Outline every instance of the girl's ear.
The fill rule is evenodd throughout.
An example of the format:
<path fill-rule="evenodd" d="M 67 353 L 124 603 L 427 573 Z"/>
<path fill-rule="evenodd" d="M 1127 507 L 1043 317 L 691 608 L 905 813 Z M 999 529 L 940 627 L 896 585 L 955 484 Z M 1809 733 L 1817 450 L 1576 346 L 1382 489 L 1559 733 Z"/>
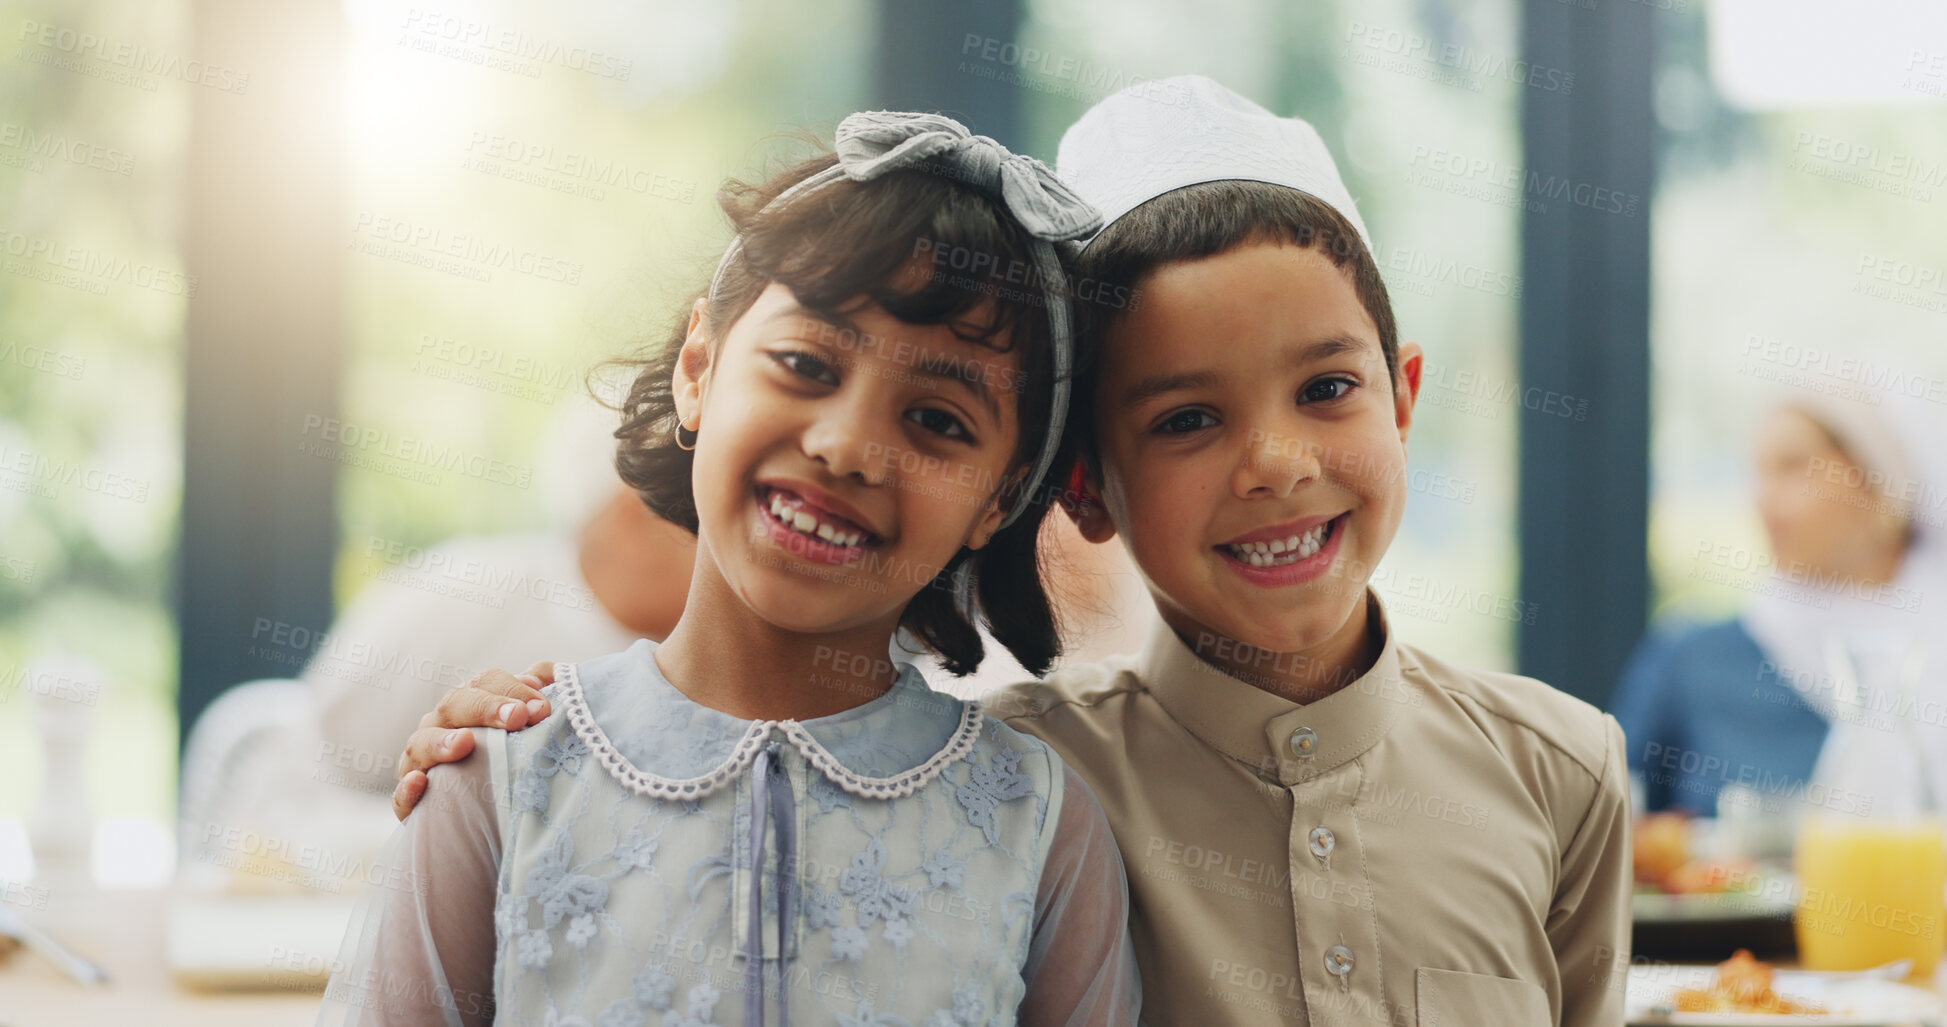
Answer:
<path fill-rule="evenodd" d="M 1010 493 L 1013 481 L 1025 477 L 1029 472 L 1025 467 L 1013 472 L 1007 485 L 995 491 L 989 498 L 980 516 L 973 526 L 965 543 L 967 548 L 977 550 L 983 548 L 998 531 L 1008 511 L 1001 507 L 1001 497 Z"/>
<path fill-rule="evenodd" d="M 705 326 L 708 310 L 708 299 L 699 298 L 693 305 L 687 332 L 672 379 L 672 390 L 680 426 L 694 432 L 699 425 L 703 393 L 710 368 L 711 356 L 710 341 Z"/>
<path fill-rule="evenodd" d="M 1084 462 L 1078 460 L 1060 498 L 1061 505 L 1084 539 L 1093 544 L 1099 544 L 1114 538 L 1116 530 L 1101 500 L 1099 483 L 1092 480 Z"/>
<path fill-rule="evenodd" d="M 1407 441 L 1422 380 L 1424 357 L 1423 348 L 1416 343 L 1409 341 L 1401 345 L 1398 352 L 1398 376 L 1394 383 L 1395 408 L 1396 422 L 1402 444 Z"/>

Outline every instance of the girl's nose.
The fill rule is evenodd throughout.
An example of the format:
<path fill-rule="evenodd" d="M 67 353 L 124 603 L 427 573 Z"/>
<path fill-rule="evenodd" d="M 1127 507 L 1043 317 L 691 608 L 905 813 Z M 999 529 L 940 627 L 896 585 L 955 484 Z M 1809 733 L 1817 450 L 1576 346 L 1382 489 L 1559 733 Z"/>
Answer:
<path fill-rule="evenodd" d="M 850 478 L 863 484 L 876 486 L 883 483 L 894 456 L 890 443 L 873 430 L 867 412 L 854 403 L 833 403 L 803 431 L 801 447 L 806 456 L 819 462 L 834 476 Z"/>

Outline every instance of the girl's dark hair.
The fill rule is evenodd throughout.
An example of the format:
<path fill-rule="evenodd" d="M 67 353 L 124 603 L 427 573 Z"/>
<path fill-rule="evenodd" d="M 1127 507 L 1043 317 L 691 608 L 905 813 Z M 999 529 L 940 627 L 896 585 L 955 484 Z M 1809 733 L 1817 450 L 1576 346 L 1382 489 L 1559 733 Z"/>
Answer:
<path fill-rule="evenodd" d="M 1053 381 L 1052 338 L 1039 284 L 995 277 L 1012 269 L 1033 268 L 1036 242 L 994 199 L 929 169 L 899 169 L 862 184 L 845 178 L 796 195 L 773 211 L 764 209 L 778 194 L 837 163 L 829 152 L 799 162 L 761 183 L 726 182 L 716 198 L 743 242 L 721 277 L 704 320 L 714 347 L 771 282 L 786 285 L 800 305 L 839 326 L 870 303 L 909 325 L 949 324 L 958 337 L 1021 356 L 1012 394 L 1018 403 L 1019 440 L 998 502 L 1003 511 L 1011 510 L 1050 426 Z M 953 572 L 967 563 L 986 628 L 1032 673 L 1044 674 L 1060 651 L 1056 619 L 1042 581 L 1037 536 L 1048 506 L 1048 488 L 1042 487 L 1022 515 L 977 551 L 963 548 L 909 603 L 899 624 L 941 657 L 946 670 L 960 676 L 975 670 L 985 654 L 980 632 L 958 608 L 953 591 Z M 675 445 L 676 410 L 671 384 L 687 328 L 688 304 L 668 337 L 643 357 L 615 362 L 636 372 L 622 409 L 616 465 L 620 476 L 657 515 L 694 533 L 699 528 L 691 480 L 694 454 Z M 996 268 L 993 275 L 954 273 L 949 267 Z M 1065 276 L 1073 247 L 1059 247 Z M 916 261 L 925 271 L 943 274 L 913 274 Z"/>
<path fill-rule="evenodd" d="M 1314 196 L 1291 187 L 1252 181 L 1219 181 L 1180 188 L 1145 202 L 1104 229 L 1079 257 L 1078 280 L 1098 283 L 1096 294 L 1118 297 L 1117 303 L 1082 303 L 1081 379 L 1076 386 L 1071 415 L 1080 452 L 1094 454 L 1094 395 L 1100 367 L 1100 350 L 1108 328 L 1140 305 L 1142 281 L 1165 265 L 1219 255 L 1246 244 L 1275 242 L 1318 251 L 1346 274 L 1362 306 L 1376 326 L 1390 382 L 1398 373 L 1398 335 L 1390 300 L 1374 258 L 1354 227 L 1338 210 Z"/>

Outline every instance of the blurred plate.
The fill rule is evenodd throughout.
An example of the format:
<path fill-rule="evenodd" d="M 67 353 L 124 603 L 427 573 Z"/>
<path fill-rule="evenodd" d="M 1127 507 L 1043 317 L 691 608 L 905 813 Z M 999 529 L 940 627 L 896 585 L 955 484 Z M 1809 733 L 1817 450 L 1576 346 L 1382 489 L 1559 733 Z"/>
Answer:
<path fill-rule="evenodd" d="M 1632 915 L 1636 923 L 1659 923 L 1663 922 L 1694 923 L 1701 921 L 1736 920 L 1759 918 L 1789 918 L 1794 907 L 1790 885 L 1775 886 L 1768 880 L 1762 891 L 1689 894 L 1638 892 L 1633 896 Z"/>
<path fill-rule="evenodd" d="M 1941 998 L 1925 990 L 1896 982 L 1814 972 L 1781 970 L 1775 974 L 1773 988 L 1783 997 L 1823 1005 L 1829 1012 L 1819 1015 L 1659 1013 L 1659 1008 L 1669 1008 L 1678 989 L 1708 987 L 1715 978 L 1715 966 L 1660 965 L 1630 967 L 1624 1011 L 1628 1024 L 1676 1027 L 1771 1027 L 1784 1023 L 1805 1027 L 1893 1027 L 1920 1022 L 1930 1023 L 1942 1013 Z"/>

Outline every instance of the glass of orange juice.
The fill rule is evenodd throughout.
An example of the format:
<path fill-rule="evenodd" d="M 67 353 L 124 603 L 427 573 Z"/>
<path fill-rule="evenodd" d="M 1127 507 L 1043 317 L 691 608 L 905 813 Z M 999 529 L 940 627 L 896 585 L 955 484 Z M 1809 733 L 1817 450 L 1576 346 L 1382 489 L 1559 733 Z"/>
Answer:
<path fill-rule="evenodd" d="M 1913 960 L 1912 977 L 1932 976 L 1947 943 L 1942 924 L 1947 920 L 1947 836 L 1938 817 L 1854 817 L 1829 813 L 1806 816 L 1799 829 L 1795 862 L 1801 892 L 1794 919 L 1800 961 L 1806 969 L 1829 971 L 1861 970 L 1901 959 Z"/>

